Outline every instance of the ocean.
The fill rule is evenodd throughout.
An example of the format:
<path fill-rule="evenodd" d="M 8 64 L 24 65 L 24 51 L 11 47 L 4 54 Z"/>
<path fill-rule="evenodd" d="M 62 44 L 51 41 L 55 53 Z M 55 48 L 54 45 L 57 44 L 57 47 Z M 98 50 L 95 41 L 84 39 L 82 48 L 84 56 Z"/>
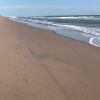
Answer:
<path fill-rule="evenodd" d="M 34 27 L 36 27 L 52 30 L 56 32 L 58 34 L 65 37 L 73 39 L 80 40 L 80 41 L 88 43 L 97 47 L 100 47 L 100 15 L 88 15 L 88 16 L 86 15 L 82 16 L 84 15 L 79 15 L 75 16 L 40 16 L 42 17 L 38 16 L 24 17 L 8 17 L 12 20 L 30 25 Z"/>

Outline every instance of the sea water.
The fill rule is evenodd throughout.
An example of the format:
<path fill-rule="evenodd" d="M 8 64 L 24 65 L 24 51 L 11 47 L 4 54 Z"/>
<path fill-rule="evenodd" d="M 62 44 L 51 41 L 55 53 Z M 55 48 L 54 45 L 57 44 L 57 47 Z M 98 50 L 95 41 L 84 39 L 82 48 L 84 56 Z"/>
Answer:
<path fill-rule="evenodd" d="M 82 16 L 76 15 L 78 16 L 40 16 L 42 17 L 38 16 L 34 17 L 35 16 L 25 17 L 10 17 L 10 19 L 20 22 L 25 23 L 32 26 L 42 28 L 49 29 L 55 31 L 56 31 L 56 33 L 65 37 L 66 37 L 78 40 L 89 43 L 92 45 L 99 47 L 100 47 L 100 16 L 98 15 L 80 15 Z"/>

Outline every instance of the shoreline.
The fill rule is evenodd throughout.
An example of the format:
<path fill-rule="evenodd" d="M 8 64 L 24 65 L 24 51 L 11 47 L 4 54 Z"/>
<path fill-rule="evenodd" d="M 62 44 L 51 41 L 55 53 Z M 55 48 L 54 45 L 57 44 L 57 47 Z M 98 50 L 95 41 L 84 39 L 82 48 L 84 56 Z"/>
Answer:
<path fill-rule="evenodd" d="M 85 43 L 86 43 L 93 46 L 97 47 L 99 46 L 96 46 L 91 43 L 90 42 L 91 38 L 86 37 L 84 37 L 89 39 L 82 39 L 82 40 L 74 37 L 74 38 L 70 36 L 67 36 L 63 35 L 59 32 L 57 32 L 57 30 L 50 29 L 45 27 L 42 27 L 38 25 L 27 23 L 29 22 L 22 21 L 12 18 L 10 18 L 10 20 L 20 23 L 21 23 L 28 26 L 35 28 L 36 28 L 40 29 L 38 28 L 46 30 L 53 32 L 58 35 L 65 38 L 71 39 Z"/>
<path fill-rule="evenodd" d="M 99 48 L 86 43 L 80 42 L 81 41 L 66 38 L 54 33 L 54 32 L 43 29 L 38 28 L 34 28 L 25 24 L 12 21 L 4 17 L 0 17 L 0 83 L 0 99 L 3 100 L 17 100 L 15 99 L 22 100 L 99 100 L 100 98 L 100 77 L 99 79 L 100 73 L 100 50 Z"/>

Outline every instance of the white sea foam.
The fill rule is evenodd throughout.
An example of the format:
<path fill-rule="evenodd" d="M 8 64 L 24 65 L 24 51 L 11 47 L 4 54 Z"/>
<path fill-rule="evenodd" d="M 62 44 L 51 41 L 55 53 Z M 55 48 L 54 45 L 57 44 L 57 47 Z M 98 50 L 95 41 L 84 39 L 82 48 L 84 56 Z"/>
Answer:
<path fill-rule="evenodd" d="M 100 17 L 92 16 L 67 16 L 63 17 L 32 17 L 34 18 L 47 19 L 45 18 L 50 19 L 72 19 L 70 20 L 75 19 L 79 20 L 77 19 L 82 20 L 100 20 Z"/>
<path fill-rule="evenodd" d="M 100 47 L 100 37 L 93 37 L 92 39 L 91 37 L 89 43 L 92 45 L 97 46 L 95 47 Z"/>
<path fill-rule="evenodd" d="M 78 19 L 82 20 L 80 19 L 85 20 L 100 20 L 100 17 L 96 18 L 98 17 L 88 16 L 90 17 L 85 16 L 82 16 L 78 17 L 57 17 L 60 19 Z"/>
<path fill-rule="evenodd" d="M 35 23 L 42 24 L 53 25 L 53 22 L 44 21 L 36 20 L 38 19 L 32 21 Z"/>
<path fill-rule="evenodd" d="M 59 27 L 69 28 L 77 30 L 81 32 L 87 33 L 92 35 L 99 36 L 100 36 L 100 28 L 87 27 L 80 26 L 74 25 L 66 25 L 56 24 L 52 24 Z"/>
<path fill-rule="evenodd" d="M 9 18 L 13 18 L 13 19 L 18 17 L 14 16 L 8 16 Z"/>

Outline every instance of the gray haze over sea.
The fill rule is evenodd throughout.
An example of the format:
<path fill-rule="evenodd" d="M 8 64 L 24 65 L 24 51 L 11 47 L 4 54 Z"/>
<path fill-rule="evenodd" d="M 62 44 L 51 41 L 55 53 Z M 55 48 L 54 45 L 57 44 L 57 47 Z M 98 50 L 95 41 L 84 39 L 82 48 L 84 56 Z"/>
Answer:
<path fill-rule="evenodd" d="M 80 16 L 76 15 L 78 16 L 50 16 L 34 17 L 10 17 L 10 19 L 16 21 L 20 22 L 25 23 L 34 27 L 36 27 L 48 29 L 55 31 L 56 31 L 56 33 L 65 37 L 66 37 L 78 40 L 89 43 L 92 45 L 99 47 L 100 47 L 100 16 L 98 15 L 88 15 Z"/>

